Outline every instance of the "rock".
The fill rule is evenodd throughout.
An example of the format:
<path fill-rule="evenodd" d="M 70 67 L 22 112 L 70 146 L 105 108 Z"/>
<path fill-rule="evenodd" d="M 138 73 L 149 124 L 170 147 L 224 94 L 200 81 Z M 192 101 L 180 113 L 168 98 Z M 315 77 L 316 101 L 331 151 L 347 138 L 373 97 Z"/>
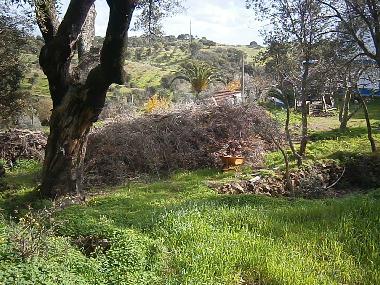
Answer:
<path fill-rule="evenodd" d="M 243 193 L 245 192 L 244 188 L 239 184 L 237 183 L 232 185 L 231 184 L 232 189 L 237 191 L 239 193 Z"/>
<path fill-rule="evenodd" d="M 260 176 L 256 176 L 248 181 L 251 183 L 255 183 L 259 181 L 260 179 L 261 181 L 261 177 Z"/>

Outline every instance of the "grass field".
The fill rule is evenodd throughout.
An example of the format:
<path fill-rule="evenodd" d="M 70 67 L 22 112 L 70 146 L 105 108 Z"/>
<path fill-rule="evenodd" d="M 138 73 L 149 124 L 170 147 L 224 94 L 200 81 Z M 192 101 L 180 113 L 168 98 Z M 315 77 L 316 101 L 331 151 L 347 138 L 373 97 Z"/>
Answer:
<path fill-rule="evenodd" d="M 46 281 L 52 282 L 59 276 L 71 276 L 72 283 L 59 282 L 39 284 L 380 284 L 380 254 L 378 245 L 380 241 L 380 188 L 370 194 L 351 196 L 341 199 L 311 200 L 289 200 L 246 195 L 236 196 L 219 196 L 206 186 L 205 181 L 229 178 L 213 170 L 177 173 L 168 180 L 145 184 L 138 183 L 120 187 L 89 201 L 86 205 L 69 207 L 55 215 L 64 222 L 57 231 L 57 237 L 49 237 L 49 243 L 55 241 L 56 245 L 50 245 L 43 258 L 50 265 L 46 268 L 37 267 L 43 256 L 36 256 L 26 262 L 6 255 L 6 244 L 0 244 L 0 268 L 4 269 L 0 277 L 6 284 L 12 284 L 9 280 L 34 280 L 42 274 L 47 274 Z M 70 243 L 70 238 L 76 238 L 81 236 L 107 239 L 112 242 L 111 250 L 87 256 L 83 255 L 78 248 Z M 20 170 L 21 177 L 26 183 L 15 201 L 25 202 L 24 198 L 31 197 L 28 188 L 28 180 Z M 25 273 L 31 268 L 36 271 L 34 277 Z M 60 259 L 64 266 L 53 267 Z M 8 201 L 3 197 L 0 205 L 7 205 Z M 62 253 L 66 249 L 69 253 L 64 253 L 66 260 L 62 262 Z"/>
<path fill-rule="evenodd" d="M 4 218 L 0 222 L 0 284 L 195 284 L 290 284 L 353 284 L 380 284 L 380 187 L 366 194 L 354 194 L 338 199 L 311 200 L 278 198 L 250 195 L 219 195 L 206 186 L 209 182 L 235 179 L 239 173 L 222 173 L 216 170 L 181 171 L 166 179 L 147 182 L 135 182 L 110 189 L 102 189 L 102 194 L 90 198 L 85 204 L 66 207 L 55 212 L 53 216 L 57 224 L 54 233 L 44 237 L 43 250 L 37 248 L 32 256 L 26 259 L 21 257 L 20 240 L 31 243 L 28 237 L 31 230 L 38 233 L 41 228 L 39 221 L 17 219 L 28 213 L 27 205 L 31 204 L 35 208 L 50 207 L 52 202 L 38 199 L 34 188 L 37 184 L 40 164 L 33 162 L 22 162 L 5 180 L 12 188 L 0 193 L 0 203 Z M 368 153 L 369 149 L 362 115 L 358 114 L 350 131 L 343 133 L 330 129 L 313 131 L 308 151 L 309 159 L 333 158 L 340 153 Z M 369 105 L 375 128 L 379 121 L 379 102 L 375 101 Z M 275 153 L 268 156 L 268 163 L 272 168 L 281 166 L 280 156 Z M 333 124 L 337 118 L 312 118 L 316 124 L 329 120 Z M 91 245 L 78 241 L 89 240 L 96 245 L 90 251 Z M 375 139 L 380 143 L 379 130 L 375 129 Z M 16 216 L 15 223 L 9 220 L 10 215 Z"/>
<path fill-rule="evenodd" d="M 369 153 L 371 149 L 367 136 L 366 124 L 363 112 L 359 111 L 348 123 L 348 129 L 342 132 L 338 129 L 340 125 L 337 112 L 332 117 L 308 117 L 310 138 L 307 150 L 307 158 L 311 160 L 330 159 L 336 159 L 345 154 L 362 154 Z M 380 145 L 380 99 L 376 98 L 368 103 L 368 107 L 374 139 Z M 283 158 L 280 152 L 274 152 L 267 155 L 267 164 L 272 167 L 283 165 Z M 301 113 L 291 113 L 291 126 L 296 126 L 295 133 L 300 132 L 301 120 Z M 284 125 L 286 116 L 285 111 L 280 109 L 273 109 L 271 111 L 280 124 Z M 291 164 L 295 167 L 295 161 Z"/>

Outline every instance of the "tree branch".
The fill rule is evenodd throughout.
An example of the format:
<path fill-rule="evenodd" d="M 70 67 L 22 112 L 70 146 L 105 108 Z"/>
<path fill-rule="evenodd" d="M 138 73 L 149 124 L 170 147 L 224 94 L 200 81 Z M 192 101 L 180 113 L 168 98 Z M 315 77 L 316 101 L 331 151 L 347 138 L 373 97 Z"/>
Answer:
<path fill-rule="evenodd" d="M 353 28 L 338 9 L 338 8 L 331 4 L 327 2 L 322 0 L 318 0 L 321 4 L 326 6 L 332 10 L 335 14 L 334 16 L 340 20 L 345 28 L 346 29 L 357 44 L 368 57 L 372 59 L 376 59 L 376 55 L 370 51 L 365 42 L 361 39 L 358 36 Z"/>
<path fill-rule="evenodd" d="M 67 92 L 70 81 L 70 63 L 76 49 L 76 44 L 89 10 L 95 0 L 71 0 L 68 8 L 63 20 L 59 26 L 55 36 L 47 42 L 41 50 L 40 59 L 40 64 L 44 72 L 47 76 L 49 80 L 49 86 L 54 107 L 58 106 L 62 101 Z M 48 0 L 40 0 L 44 2 Z"/>
<path fill-rule="evenodd" d="M 85 86 L 88 89 L 86 101 L 94 107 L 92 108 L 100 110 L 104 106 L 105 94 L 108 88 L 112 83 L 123 84 L 125 79 L 123 67 L 124 65 L 124 48 L 126 43 L 128 31 L 133 13 L 137 3 L 137 0 L 107 0 L 110 10 L 109 20 L 106 35 L 101 52 L 100 64 L 90 72 L 86 81 Z"/>
<path fill-rule="evenodd" d="M 59 23 L 58 21 L 55 4 L 55 1 L 51 0 L 34 0 L 36 18 L 39 28 L 46 43 L 50 42 L 54 37 L 57 31 Z"/>
<path fill-rule="evenodd" d="M 137 2 L 136 0 L 106 0 L 110 8 L 110 15 L 106 34 L 101 53 L 101 66 L 106 76 L 111 83 L 117 83 L 122 84 L 124 80 L 123 76 L 124 56 L 124 48 L 127 38 L 127 34 L 130 24 L 133 12 Z"/>
<path fill-rule="evenodd" d="M 66 47 L 70 47 L 71 50 L 73 50 L 73 44 L 77 41 L 82 29 L 82 27 L 86 19 L 88 13 L 92 5 L 94 4 L 95 0 L 71 0 L 69 6 L 65 15 L 58 29 L 56 36 L 58 38 L 60 38 L 60 43 Z"/>

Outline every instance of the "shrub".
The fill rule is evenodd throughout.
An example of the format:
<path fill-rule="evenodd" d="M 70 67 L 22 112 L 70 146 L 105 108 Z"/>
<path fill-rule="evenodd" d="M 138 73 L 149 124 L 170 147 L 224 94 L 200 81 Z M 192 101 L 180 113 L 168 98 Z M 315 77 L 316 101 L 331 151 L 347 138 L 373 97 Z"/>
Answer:
<path fill-rule="evenodd" d="M 0 132 L 0 158 L 13 163 L 18 159 L 30 159 L 43 160 L 44 154 L 44 149 L 47 143 L 47 139 L 45 135 L 41 132 L 36 132 L 25 130 L 12 129 L 8 131 Z"/>
<path fill-rule="evenodd" d="M 50 119 L 51 113 L 52 108 L 53 110 L 53 106 L 51 98 L 47 97 L 40 97 L 36 105 L 35 103 L 33 107 L 36 109 L 38 117 L 41 122 L 42 125 L 45 126 L 49 126 Z"/>
<path fill-rule="evenodd" d="M 143 235 L 130 230 L 116 232 L 111 239 L 111 248 L 97 257 L 100 263 L 100 272 L 104 279 L 104 284 L 158 284 L 159 277 L 155 274 L 161 270 L 163 257 L 162 254 L 162 245 L 160 241 L 155 241 Z"/>
<path fill-rule="evenodd" d="M 44 284 L 48 285 L 67 284 L 97 284 L 101 285 L 112 284 L 157 284 L 163 268 L 164 254 L 161 240 L 153 240 L 142 234 L 131 230 L 121 230 L 108 233 L 110 245 L 105 251 L 96 251 L 90 256 L 86 257 L 78 247 L 72 245 L 69 238 L 55 236 L 51 226 L 46 225 L 46 222 L 50 223 L 51 216 L 39 213 L 33 213 L 29 212 L 20 222 L 7 224 L 4 219 L 0 219 L 0 284 Z"/>
<path fill-rule="evenodd" d="M 144 106 L 144 111 L 147 113 L 151 113 L 155 111 L 166 110 L 170 108 L 171 102 L 166 98 L 161 98 L 156 94 L 152 96 Z"/>

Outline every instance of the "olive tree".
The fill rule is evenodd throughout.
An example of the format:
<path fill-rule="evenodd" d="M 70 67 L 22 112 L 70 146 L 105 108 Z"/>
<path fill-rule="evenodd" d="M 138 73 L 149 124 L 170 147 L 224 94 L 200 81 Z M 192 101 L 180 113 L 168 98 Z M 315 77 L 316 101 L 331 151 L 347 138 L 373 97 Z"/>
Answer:
<path fill-rule="evenodd" d="M 21 114 L 24 109 L 26 100 L 26 93 L 19 91 L 20 84 L 24 74 L 26 67 L 22 60 L 21 54 L 26 45 L 28 33 L 30 25 L 29 21 L 24 17 L 15 11 L 10 11 L 6 5 L 0 3 L 0 89 L 0 123 L 5 126 L 9 126 L 14 124 L 17 117 Z"/>
<path fill-rule="evenodd" d="M 80 45 L 80 40 L 85 41 L 92 37 L 82 36 L 83 29 L 87 20 L 93 22 L 94 0 L 71 0 L 61 22 L 59 19 L 57 10 L 58 3 L 54 0 L 9 0 L 11 2 L 29 3 L 34 9 L 35 19 L 41 32 L 44 42 L 39 57 L 40 65 L 48 80 L 53 107 L 50 123 L 50 131 L 46 148 L 42 174 L 42 182 L 40 186 L 40 193 L 47 197 L 54 197 L 68 193 L 81 193 L 82 171 L 87 142 L 87 137 L 93 123 L 97 121 L 99 115 L 103 108 L 107 90 L 112 83 L 123 84 L 124 80 L 124 49 L 132 16 L 137 4 L 137 0 L 106 0 L 110 9 L 107 29 L 104 41 L 99 55 L 89 60 L 84 51 L 91 45 L 87 44 Z M 79 48 L 79 66 L 74 66 L 73 59 Z"/>
<path fill-rule="evenodd" d="M 319 0 L 317 1 L 328 10 L 327 16 L 335 20 L 335 28 L 330 31 L 342 34 L 353 42 L 363 54 L 376 62 L 380 69 L 380 2 L 377 0 Z"/>
<path fill-rule="evenodd" d="M 302 131 L 300 147 L 298 153 L 300 157 L 305 155 L 308 138 L 308 107 L 307 103 L 310 93 L 310 73 L 312 66 L 316 62 L 314 58 L 315 50 L 319 43 L 323 38 L 325 27 L 329 25 L 329 21 L 325 16 L 325 12 L 320 3 L 316 0 L 246 0 L 247 8 L 253 8 L 259 16 L 263 16 L 272 20 L 273 34 L 286 38 L 289 43 L 291 43 L 292 47 L 297 54 L 300 77 L 300 90 L 302 121 Z"/>

